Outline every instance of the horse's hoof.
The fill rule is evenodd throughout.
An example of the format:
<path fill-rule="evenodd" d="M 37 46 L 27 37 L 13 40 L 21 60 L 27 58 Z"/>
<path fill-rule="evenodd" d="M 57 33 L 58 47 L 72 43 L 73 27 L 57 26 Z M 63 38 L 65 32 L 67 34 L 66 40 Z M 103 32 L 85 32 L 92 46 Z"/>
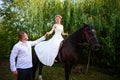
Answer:
<path fill-rule="evenodd" d="M 39 80 L 43 80 L 42 77 L 42 75 L 39 75 Z"/>

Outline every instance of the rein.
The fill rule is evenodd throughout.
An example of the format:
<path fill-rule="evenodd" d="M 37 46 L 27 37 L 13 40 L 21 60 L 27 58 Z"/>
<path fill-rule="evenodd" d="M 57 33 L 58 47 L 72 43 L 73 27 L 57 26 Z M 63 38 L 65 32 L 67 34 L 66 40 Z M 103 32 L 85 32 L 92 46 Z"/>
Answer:
<path fill-rule="evenodd" d="M 88 72 L 90 61 L 90 59 L 91 49 L 89 49 L 88 61 L 86 71 L 86 75 Z"/>
<path fill-rule="evenodd" d="M 72 43 L 76 44 L 77 45 L 84 46 L 84 44 L 79 42 L 79 43 L 76 42 L 69 38 L 68 40 Z"/>
<path fill-rule="evenodd" d="M 88 33 L 87 32 L 87 28 L 85 28 L 85 32 L 83 33 L 85 33 L 88 44 L 89 47 L 90 43 L 90 40 L 96 37 L 94 36 L 89 37 Z M 89 48 L 89 53 L 88 51 L 89 55 L 88 53 L 88 59 L 86 71 L 86 75 L 88 72 L 89 67 L 90 63 L 90 60 L 91 48 Z"/>

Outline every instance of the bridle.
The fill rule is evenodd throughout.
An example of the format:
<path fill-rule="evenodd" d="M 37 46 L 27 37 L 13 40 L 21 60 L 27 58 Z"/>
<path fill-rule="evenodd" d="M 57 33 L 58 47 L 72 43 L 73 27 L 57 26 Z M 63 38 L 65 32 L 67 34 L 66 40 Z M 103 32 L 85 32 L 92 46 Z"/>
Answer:
<path fill-rule="evenodd" d="M 84 33 L 86 37 L 88 44 L 89 46 L 90 44 L 90 40 L 96 37 L 94 36 L 89 37 L 91 36 L 89 36 L 87 31 L 88 27 L 87 26 L 84 30 Z"/>

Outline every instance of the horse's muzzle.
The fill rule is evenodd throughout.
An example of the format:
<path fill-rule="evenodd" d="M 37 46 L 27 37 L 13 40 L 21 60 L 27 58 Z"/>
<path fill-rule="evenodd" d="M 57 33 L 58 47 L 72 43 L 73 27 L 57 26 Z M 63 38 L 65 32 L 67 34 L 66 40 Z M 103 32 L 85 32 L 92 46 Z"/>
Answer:
<path fill-rule="evenodd" d="M 99 49 L 100 45 L 101 44 L 95 44 L 91 46 L 92 51 L 97 51 Z"/>

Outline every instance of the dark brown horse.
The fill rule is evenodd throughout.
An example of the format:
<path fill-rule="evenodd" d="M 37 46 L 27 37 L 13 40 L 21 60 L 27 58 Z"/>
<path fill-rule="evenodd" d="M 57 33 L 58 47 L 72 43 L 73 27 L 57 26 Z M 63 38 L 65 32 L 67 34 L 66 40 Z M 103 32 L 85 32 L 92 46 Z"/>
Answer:
<path fill-rule="evenodd" d="M 88 24 L 84 24 L 84 26 L 72 34 L 66 39 L 62 42 L 62 46 L 60 48 L 59 53 L 57 57 L 57 60 L 63 63 L 64 64 L 65 74 L 65 80 L 69 80 L 69 78 L 71 71 L 72 67 L 74 64 L 78 59 L 77 48 L 78 46 L 82 46 L 84 42 L 85 43 L 89 43 L 88 44 L 91 50 L 95 51 L 99 47 L 99 43 L 97 39 L 95 30 L 93 26 L 94 25 Z M 35 55 L 33 59 L 33 76 L 35 79 L 35 73 L 38 66 L 37 67 L 38 63 L 40 63 L 39 66 L 39 78 L 41 78 L 41 80 L 42 80 L 42 70 L 43 64 L 39 62 L 39 61 L 36 55 Z"/>

